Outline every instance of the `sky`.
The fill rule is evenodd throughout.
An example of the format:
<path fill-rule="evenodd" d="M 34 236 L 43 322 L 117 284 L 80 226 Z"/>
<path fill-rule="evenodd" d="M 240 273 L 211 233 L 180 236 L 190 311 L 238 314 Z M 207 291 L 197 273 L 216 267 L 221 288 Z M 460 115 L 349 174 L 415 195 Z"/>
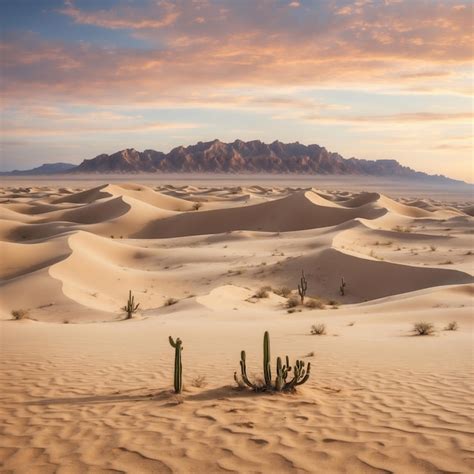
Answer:
<path fill-rule="evenodd" d="M 0 0 L 1 170 L 27 169 L 46 162 L 78 162 L 102 153 L 111 153 L 125 148 L 152 149 L 167 152 L 176 146 L 217 139 L 224 141 L 251 140 L 316 143 L 349 158 L 394 159 L 415 169 L 473 182 L 472 138 L 473 90 L 473 0 Z"/>

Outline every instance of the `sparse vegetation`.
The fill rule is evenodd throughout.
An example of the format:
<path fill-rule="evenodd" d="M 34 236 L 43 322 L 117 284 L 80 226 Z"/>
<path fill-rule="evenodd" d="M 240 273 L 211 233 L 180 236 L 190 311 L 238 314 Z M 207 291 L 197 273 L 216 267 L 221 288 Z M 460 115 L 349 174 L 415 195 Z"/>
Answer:
<path fill-rule="evenodd" d="M 397 232 L 410 233 L 412 231 L 410 227 L 406 227 L 399 225 L 398 225 L 394 227 L 393 226 L 392 230 Z"/>
<path fill-rule="evenodd" d="M 134 295 L 133 297 L 132 292 L 130 289 L 129 293 L 129 297 L 126 305 L 122 308 L 126 313 L 126 319 L 131 319 L 134 313 L 136 313 L 140 304 L 141 303 L 137 303 L 135 306 L 134 299 Z"/>
<path fill-rule="evenodd" d="M 177 303 L 179 301 L 176 299 L 171 297 L 167 299 L 166 299 L 164 303 L 164 305 L 165 307 L 173 305 Z"/>
<path fill-rule="evenodd" d="M 439 265 L 449 265 L 453 264 L 453 261 L 451 260 L 446 260 L 448 261 L 440 262 Z"/>
<path fill-rule="evenodd" d="M 285 364 L 282 363 L 282 359 L 278 356 L 276 366 L 276 376 L 275 380 L 272 379 L 271 366 L 270 345 L 269 334 L 267 330 L 264 335 L 263 348 L 263 363 L 264 381 L 259 381 L 251 382 L 247 376 L 246 359 L 246 355 L 245 351 L 241 351 L 240 369 L 241 373 L 241 381 L 237 375 L 237 372 L 234 372 L 234 379 L 239 387 L 241 388 L 242 382 L 256 392 L 263 391 L 291 392 L 295 390 L 297 386 L 304 384 L 309 379 L 311 364 L 308 362 L 307 366 L 302 360 L 296 360 L 295 365 L 291 368 L 288 356 L 285 357 Z M 292 377 L 288 381 L 288 376 L 292 371 Z"/>
<path fill-rule="evenodd" d="M 291 289 L 290 289 L 287 287 L 281 287 L 283 288 L 276 289 L 275 288 L 274 293 L 280 296 L 288 298 L 291 294 Z"/>
<path fill-rule="evenodd" d="M 321 300 L 317 299 L 309 299 L 305 302 L 305 306 L 308 308 L 313 309 L 323 309 L 325 308 L 325 304 Z"/>
<path fill-rule="evenodd" d="M 12 309 L 11 314 L 14 320 L 18 320 L 27 319 L 28 317 L 29 312 L 27 310 L 21 309 L 16 309 L 18 310 L 13 310 Z"/>
<path fill-rule="evenodd" d="M 204 205 L 200 202 L 195 202 L 193 205 L 193 210 L 197 211 Z"/>
<path fill-rule="evenodd" d="M 177 394 L 181 393 L 182 389 L 182 362 L 181 358 L 182 346 L 182 342 L 180 338 L 177 338 L 175 342 L 172 337 L 169 335 L 169 342 L 171 346 L 175 349 L 174 376 L 174 385 L 175 393 Z"/>
<path fill-rule="evenodd" d="M 263 286 L 265 287 L 262 287 L 256 292 L 254 296 L 259 299 L 266 298 L 270 297 L 269 296 L 269 292 L 271 291 L 271 287 L 267 286 Z"/>
<path fill-rule="evenodd" d="M 294 308 L 298 306 L 300 301 L 297 296 L 291 296 L 287 299 L 287 303 L 286 304 L 288 308 Z"/>
<path fill-rule="evenodd" d="M 437 250 L 437 247 L 433 245 L 430 245 L 430 251 L 434 252 L 435 251 Z"/>
<path fill-rule="evenodd" d="M 418 336 L 425 336 L 434 334 L 435 330 L 434 326 L 432 323 L 424 322 L 418 322 L 413 325 L 413 332 Z"/>
<path fill-rule="evenodd" d="M 351 327 L 355 325 L 355 322 L 353 321 L 347 324 L 349 325 L 347 326 Z"/>
<path fill-rule="evenodd" d="M 319 323 L 321 324 L 315 324 L 311 326 L 311 334 L 314 335 L 325 335 L 326 333 L 326 328 L 325 324 Z"/>
<path fill-rule="evenodd" d="M 457 331 L 459 327 L 457 322 L 456 321 L 452 321 L 445 326 L 444 330 L 447 331 Z"/>

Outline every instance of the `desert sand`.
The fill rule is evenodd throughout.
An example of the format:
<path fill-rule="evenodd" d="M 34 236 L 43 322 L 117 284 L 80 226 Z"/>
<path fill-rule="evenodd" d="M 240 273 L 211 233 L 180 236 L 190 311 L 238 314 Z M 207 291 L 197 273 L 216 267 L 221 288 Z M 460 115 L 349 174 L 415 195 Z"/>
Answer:
<path fill-rule="evenodd" d="M 0 304 L 1 357 L 0 470 L 6 473 L 82 473 L 86 472 L 173 473 L 316 473 L 394 473 L 470 472 L 474 471 L 473 418 L 473 194 L 455 197 L 413 191 L 409 194 L 351 191 L 346 189 L 249 183 L 240 186 L 227 183 L 160 184 L 64 182 L 46 183 L 39 180 L 27 184 L 6 182 L 0 190 L 1 299 Z M 270 333 L 273 364 L 278 354 L 312 363 L 311 378 L 293 394 L 257 393 L 236 387 L 232 375 L 239 370 L 240 351 L 245 348 L 252 379 L 262 377 L 262 339 L 265 329 Z M 296 289 L 303 269 L 308 283 L 307 298 L 317 302 L 315 309 L 301 305 L 289 310 L 281 288 Z M 169 335 L 183 339 L 183 394 L 173 394 L 173 351 L 168 342 Z M 141 307 L 128 321 L 122 309 L 130 289 Z M 432 336 L 414 336 L 413 324 L 422 320 L 435 325 Z M 326 335 L 311 335 L 312 324 L 325 324 Z M 268 297 L 256 298 L 257 291 L 266 285 Z M 456 331 L 444 330 L 452 320 L 458 322 Z M 344 297 L 340 293 L 341 277 L 347 282 Z"/>

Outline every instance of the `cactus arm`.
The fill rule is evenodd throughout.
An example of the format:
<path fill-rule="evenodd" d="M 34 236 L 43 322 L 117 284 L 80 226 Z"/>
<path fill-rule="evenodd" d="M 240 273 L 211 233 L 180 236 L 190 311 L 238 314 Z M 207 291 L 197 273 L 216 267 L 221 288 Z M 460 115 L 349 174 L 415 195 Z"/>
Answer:
<path fill-rule="evenodd" d="M 310 374 L 311 363 L 309 361 L 308 363 L 305 376 L 302 375 L 302 379 L 296 382 L 295 385 L 296 386 L 304 384 L 309 378 Z"/>
<path fill-rule="evenodd" d="M 255 390 L 257 390 L 257 386 L 255 384 L 251 383 L 249 379 L 248 378 L 246 368 L 246 355 L 245 351 L 241 351 L 241 358 L 240 363 L 242 380 L 246 385 Z"/>

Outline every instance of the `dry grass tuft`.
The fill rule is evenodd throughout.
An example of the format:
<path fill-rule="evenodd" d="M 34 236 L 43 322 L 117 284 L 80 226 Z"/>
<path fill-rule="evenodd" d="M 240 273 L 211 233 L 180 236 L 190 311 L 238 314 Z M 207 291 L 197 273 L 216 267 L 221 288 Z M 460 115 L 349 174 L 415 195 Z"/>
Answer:
<path fill-rule="evenodd" d="M 274 293 L 280 296 L 287 298 L 291 295 L 291 289 L 290 289 L 287 287 L 281 287 L 283 288 L 276 289 L 275 288 Z"/>
<path fill-rule="evenodd" d="M 289 308 L 293 308 L 297 307 L 300 303 L 300 299 L 296 296 L 290 296 L 287 300 L 286 306 Z"/>
<path fill-rule="evenodd" d="M 452 321 L 445 326 L 444 330 L 447 331 L 457 331 L 459 327 L 457 322 L 456 321 Z"/>
<path fill-rule="evenodd" d="M 257 299 L 268 298 L 269 296 L 269 291 L 273 290 L 268 286 L 263 286 L 265 287 L 261 287 L 255 294 L 254 297 L 259 298 Z"/>
<path fill-rule="evenodd" d="M 318 299 L 309 299 L 305 302 L 305 306 L 308 308 L 313 309 L 323 309 L 325 308 L 325 304 L 320 300 Z"/>
<path fill-rule="evenodd" d="M 321 324 L 316 324 L 312 325 L 311 330 L 311 334 L 314 335 L 326 335 L 326 328 L 325 324 L 319 323 Z"/>
<path fill-rule="evenodd" d="M 422 322 L 418 322 L 413 325 L 413 332 L 418 336 L 425 336 L 434 334 L 435 330 L 434 326 L 432 323 Z"/>
<path fill-rule="evenodd" d="M 11 314 L 14 320 L 20 320 L 27 319 L 28 317 L 29 312 L 27 310 L 21 309 L 16 309 L 18 310 L 13 310 L 12 309 Z"/>

